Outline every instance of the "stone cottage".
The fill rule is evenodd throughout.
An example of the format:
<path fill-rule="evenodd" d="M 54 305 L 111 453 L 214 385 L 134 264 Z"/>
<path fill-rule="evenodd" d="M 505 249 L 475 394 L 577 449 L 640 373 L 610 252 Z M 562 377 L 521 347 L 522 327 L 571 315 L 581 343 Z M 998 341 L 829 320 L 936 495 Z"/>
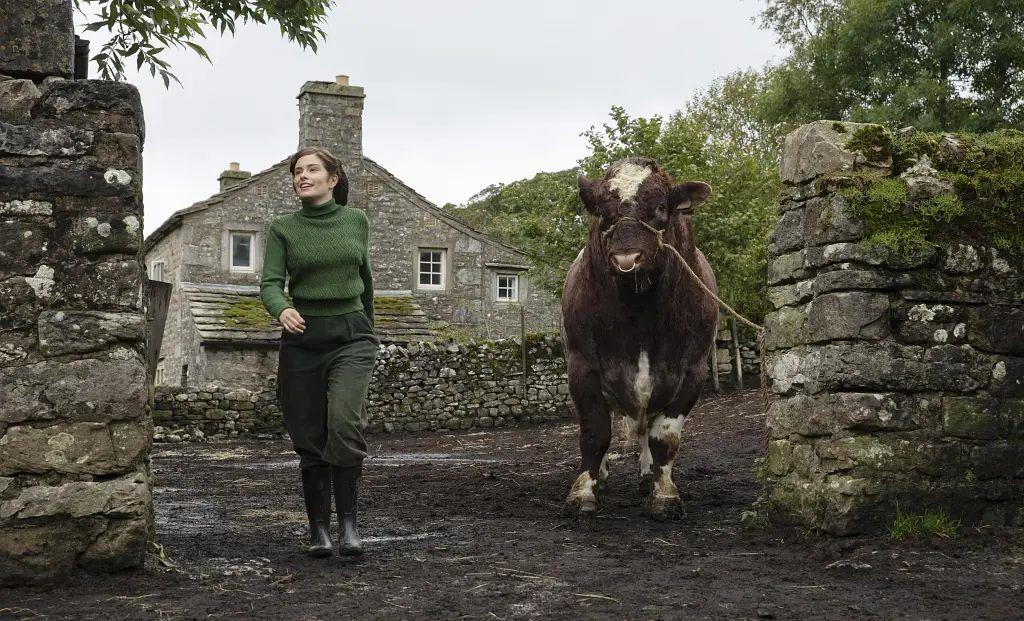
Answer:
<path fill-rule="evenodd" d="M 523 316 L 529 332 L 557 331 L 558 304 L 552 295 L 529 282 L 527 258 L 519 251 L 485 236 L 425 199 L 379 164 L 362 155 L 363 87 L 349 85 L 347 76 L 338 76 L 335 82 L 306 82 L 299 91 L 299 146 L 323 146 L 340 158 L 350 181 L 349 205 L 366 211 L 371 227 L 370 252 L 375 281 L 375 299 L 382 341 L 430 340 L 439 334 L 494 338 L 518 335 Z M 156 379 L 158 385 L 181 385 L 217 381 L 242 384 L 275 371 L 279 325 L 264 312 L 257 298 L 265 233 L 273 219 L 300 208 L 292 192 L 286 158 L 256 175 L 244 171 L 234 162 L 219 176 L 220 192 L 174 214 L 145 240 L 145 261 L 151 279 L 169 282 L 173 285 Z"/>

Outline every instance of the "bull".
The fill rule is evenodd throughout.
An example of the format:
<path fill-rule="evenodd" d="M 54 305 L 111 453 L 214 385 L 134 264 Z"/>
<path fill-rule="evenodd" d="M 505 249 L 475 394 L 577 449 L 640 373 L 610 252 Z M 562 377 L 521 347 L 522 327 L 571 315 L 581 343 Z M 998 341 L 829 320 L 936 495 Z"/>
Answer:
<path fill-rule="evenodd" d="M 700 181 L 677 183 L 652 159 L 632 158 L 614 163 L 596 182 L 581 175 L 578 180 L 580 198 L 591 219 L 587 242 L 568 270 L 562 300 L 562 336 L 567 359 L 569 389 L 579 420 L 582 469 L 568 493 L 567 506 L 582 515 L 597 511 L 597 493 L 608 475 L 608 449 L 611 441 L 613 416 L 617 413 L 631 422 L 639 444 L 639 473 L 645 513 L 656 519 L 678 517 L 682 505 L 672 474 L 684 422 L 700 395 L 708 373 L 707 359 L 715 337 L 718 315 L 716 302 L 707 292 L 717 292 L 714 272 L 694 242 L 692 219 L 693 210 L 711 194 L 711 187 Z"/>

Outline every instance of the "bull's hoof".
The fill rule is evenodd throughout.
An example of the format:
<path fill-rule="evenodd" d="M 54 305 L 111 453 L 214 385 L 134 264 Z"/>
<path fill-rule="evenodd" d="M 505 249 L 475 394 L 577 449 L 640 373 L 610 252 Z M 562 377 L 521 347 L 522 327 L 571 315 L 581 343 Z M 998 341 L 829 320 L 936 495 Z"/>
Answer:
<path fill-rule="evenodd" d="M 572 517 L 580 517 L 584 518 L 592 516 L 597 512 L 597 500 L 595 496 L 583 497 L 570 495 L 566 500 L 563 506 L 563 514 Z"/>
<path fill-rule="evenodd" d="M 680 519 L 682 515 L 682 504 L 679 496 L 663 496 L 654 495 L 649 496 L 644 506 L 644 514 L 655 520 L 662 521 L 668 521 Z"/>

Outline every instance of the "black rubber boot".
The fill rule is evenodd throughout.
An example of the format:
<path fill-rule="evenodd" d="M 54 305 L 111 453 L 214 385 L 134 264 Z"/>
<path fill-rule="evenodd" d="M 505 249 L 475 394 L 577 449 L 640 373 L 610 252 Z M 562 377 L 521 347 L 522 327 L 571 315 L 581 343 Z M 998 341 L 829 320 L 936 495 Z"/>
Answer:
<path fill-rule="evenodd" d="M 331 469 L 327 466 L 301 469 L 303 492 L 310 529 L 310 540 L 308 554 L 314 557 L 326 557 L 331 555 L 332 549 L 330 534 L 331 494 Z"/>
<path fill-rule="evenodd" d="M 338 554 L 344 556 L 358 556 L 363 554 L 363 546 L 358 534 L 356 526 L 358 490 L 358 480 L 361 476 L 362 464 L 351 467 L 340 467 L 332 466 L 332 472 L 336 511 L 338 515 L 339 529 L 339 535 Z"/>

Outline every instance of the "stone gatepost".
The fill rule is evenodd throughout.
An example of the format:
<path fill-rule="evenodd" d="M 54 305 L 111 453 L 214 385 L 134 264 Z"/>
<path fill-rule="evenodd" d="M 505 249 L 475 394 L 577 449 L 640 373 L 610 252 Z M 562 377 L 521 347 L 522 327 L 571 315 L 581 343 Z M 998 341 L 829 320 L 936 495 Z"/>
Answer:
<path fill-rule="evenodd" d="M 954 518 L 996 525 L 1024 523 L 1024 280 L 1019 263 L 980 243 L 949 244 L 898 252 L 867 239 L 866 224 L 851 203 L 874 187 L 895 187 L 902 201 L 895 213 L 957 202 L 954 186 L 924 158 L 899 174 L 884 139 L 874 143 L 864 137 L 884 135 L 880 127 L 822 121 L 801 127 L 787 137 L 780 165 L 783 184 L 780 218 L 770 246 L 769 296 L 775 310 L 766 319 L 765 361 L 770 379 L 767 453 L 761 470 L 770 518 L 838 535 L 884 530 L 899 510 L 912 516 L 942 509 Z M 960 141 L 951 135 L 937 141 L 940 159 L 955 162 Z"/>
<path fill-rule="evenodd" d="M 139 258 L 142 242 L 142 168 L 143 118 L 139 95 L 132 85 L 95 80 L 70 81 L 73 50 L 72 0 L 27 0 L 7 5 L 0 38 L 0 583 L 53 579 L 76 568 L 109 571 L 141 566 L 153 525 L 148 456 L 153 430 L 147 407 L 148 387 L 142 344 L 144 325 L 141 291 L 146 276 Z"/>

